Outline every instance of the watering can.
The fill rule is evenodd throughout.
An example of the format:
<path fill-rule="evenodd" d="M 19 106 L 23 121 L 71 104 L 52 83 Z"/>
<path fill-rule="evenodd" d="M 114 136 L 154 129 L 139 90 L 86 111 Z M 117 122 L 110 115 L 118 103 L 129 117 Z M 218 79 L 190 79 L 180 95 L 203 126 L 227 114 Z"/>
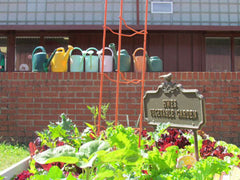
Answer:
<path fill-rule="evenodd" d="M 96 48 L 92 47 L 91 47 L 86 50 L 85 63 L 85 72 L 98 72 L 99 61 L 98 60 L 98 55 L 93 55 L 95 50 L 97 54 L 98 50 Z"/>
<path fill-rule="evenodd" d="M 84 72 L 84 58 L 86 54 L 84 50 L 83 52 L 82 49 L 77 47 L 74 47 L 70 52 L 70 71 L 73 72 Z M 82 55 L 72 55 L 72 53 L 75 49 L 76 50 L 80 51 Z"/>
<path fill-rule="evenodd" d="M 125 49 L 121 49 L 120 52 L 120 71 L 123 72 L 130 72 L 131 70 L 131 57 Z M 112 49 L 114 57 L 114 69 L 116 72 L 118 68 L 117 66 L 118 62 L 118 58 L 119 52 L 116 52 L 116 48 L 114 43 L 110 43 L 112 44 L 109 44 L 109 48 Z"/>
<path fill-rule="evenodd" d="M 163 63 L 161 59 L 157 56 L 151 56 L 148 60 L 147 62 L 148 72 L 163 72 Z"/>
<path fill-rule="evenodd" d="M 66 53 L 65 50 L 63 47 L 57 48 L 54 56 L 52 59 L 51 64 L 51 71 L 54 72 L 67 72 L 68 66 L 68 57 L 69 59 L 70 51 L 74 48 L 70 45 L 68 45 L 68 49 Z"/>
<path fill-rule="evenodd" d="M 105 50 L 109 50 L 111 53 L 111 55 L 104 55 L 104 61 L 103 72 L 112 72 L 113 70 L 113 52 L 110 48 L 106 47 L 105 46 Z M 102 62 L 103 58 L 101 54 L 102 54 L 102 50 L 104 49 L 102 49 L 98 52 L 100 59 L 99 57 L 100 61 L 100 72 L 102 72 Z"/>
<path fill-rule="evenodd" d="M 4 54 L 0 51 L 0 72 L 4 72 L 5 70 L 5 58 Z"/>
<path fill-rule="evenodd" d="M 141 50 L 144 51 L 144 49 L 142 48 L 138 48 L 134 51 L 133 55 L 134 67 L 135 72 L 142 72 L 144 70 L 145 72 L 146 70 L 148 58 L 147 52 L 146 51 L 145 66 L 143 70 L 144 57 L 145 56 L 136 56 L 136 53 Z"/>
<path fill-rule="evenodd" d="M 43 46 L 39 46 L 35 48 L 32 53 L 32 72 L 48 72 L 48 67 L 54 55 L 56 50 L 52 53 L 49 59 L 44 47 Z M 40 52 L 36 52 L 40 50 L 41 50 Z"/>

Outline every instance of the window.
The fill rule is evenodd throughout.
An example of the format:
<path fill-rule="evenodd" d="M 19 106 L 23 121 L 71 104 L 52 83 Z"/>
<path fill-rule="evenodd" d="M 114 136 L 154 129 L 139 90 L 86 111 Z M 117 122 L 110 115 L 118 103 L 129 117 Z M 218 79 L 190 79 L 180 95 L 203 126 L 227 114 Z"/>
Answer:
<path fill-rule="evenodd" d="M 234 67 L 234 71 L 240 71 L 240 38 L 234 38 L 234 62 L 235 60 Z"/>
<path fill-rule="evenodd" d="M 40 41 L 40 37 L 16 37 L 16 49 L 15 66 L 15 71 L 32 71 L 32 53 L 35 48 L 36 47 L 38 46 Z"/>
<path fill-rule="evenodd" d="M 173 3 L 171 2 L 151 2 L 151 13 L 173 13 Z"/>
<path fill-rule="evenodd" d="M 6 71 L 6 64 L 7 48 L 7 37 L 1 37 L 0 35 L 0 72 Z"/>
<path fill-rule="evenodd" d="M 69 37 L 60 37 L 62 36 L 58 37 L 59 36 L 54 37 L 48 36 L 50 37 L 44 37 L 44 41 L 45 47 L 46 50 L 49 55 L 57 48 L 62 47 L 66 50 L 68 47 Z"/>
<path fill-rule="evenodd" d="M 206 71 L 215 72 L 224 72 L 231 71 L 231 41 L 230 37 L 207 37 L 206 40 Z"/>
<path fill-rule="evenodd" d="M 40 37 L 32 36 L 25 36 L 23 37 L 16 37 L 16 47 L 15 66 L 15 71 L 32 71 L 32 53 L 35 48 L 40 45 Z M 50 56 L 53 51 L 57 48 L 59 47 L 63 47 L 66 49 L 67 49 L 69 38 L 67 37 L 44 37 L 44 47 L 49 56 Z"/>

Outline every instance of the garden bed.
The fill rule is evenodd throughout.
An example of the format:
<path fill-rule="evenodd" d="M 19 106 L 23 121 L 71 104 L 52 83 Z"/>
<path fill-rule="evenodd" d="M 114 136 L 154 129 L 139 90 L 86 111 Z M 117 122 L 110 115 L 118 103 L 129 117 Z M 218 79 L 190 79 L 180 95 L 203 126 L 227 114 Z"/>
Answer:
<path fill-rule="evenodd" d="M 61 116 L 62 120 L 48 125 L 48 129 L 46 129 L 41 132 L 37 132 L 38 138 L 33 142 L 29 144 L 32 157 L 28 171 L 19 174 L 16 179 L 28 179 L 30 176 L 31 180 L 46 179 L 65 179 L 69 180 L 80 179 L 89 180 L 96 179 L 101 180 L 126 179 L 133 180 L 164 179 L 162 180 L 174 179 L 178 180 L 183 179 L 188 180 L 192 179 L 205 180 L 224 178 L 229 180 L 231 176 L 235 177 L 239 177 L 240 153 L 240 149 L 236 146 L 222 141 L 218 141 L 201 131 L 198 132 L 199 154 L 200 160 L 196 161 L 194 155 L 194 138 L 193 133 L 189 130 L 183 130 L 168 128 L 170 124 L 160 124 L 153 133 L 145 130 L 141 133 L 140 145 L 139 142 L 139 132 L 133 128 L 120 125 L 114 126 L 108 121 L 108 127 L 98 135 L 97 135 L 95 126 L 88 124 L 85 130 L 81 133 L 73 122 L 63 114 Z"/>

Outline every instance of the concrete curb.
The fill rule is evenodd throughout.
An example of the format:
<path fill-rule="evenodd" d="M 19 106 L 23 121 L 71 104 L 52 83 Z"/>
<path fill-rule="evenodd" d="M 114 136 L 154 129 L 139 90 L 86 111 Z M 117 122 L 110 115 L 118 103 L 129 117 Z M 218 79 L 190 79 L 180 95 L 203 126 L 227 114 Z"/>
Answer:
<path fill-rule="evenodd" d="M 15 164 L 8 168 L 0 172 L 0 176 L 4 177 L 4 180 L 9 180 L 15 176 L 16 175 L 20 173 L 24 170 L 28 170 L 26 169 L 30 166 L 29 165 L 30 156 L 28 156 L 28 157 Z"/>

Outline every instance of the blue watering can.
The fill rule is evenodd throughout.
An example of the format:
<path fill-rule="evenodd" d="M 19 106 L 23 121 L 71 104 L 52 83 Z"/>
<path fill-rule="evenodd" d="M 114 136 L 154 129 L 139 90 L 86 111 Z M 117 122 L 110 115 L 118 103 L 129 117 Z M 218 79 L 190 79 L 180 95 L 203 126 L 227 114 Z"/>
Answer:
<path fill-rule="evenodd" d="M 84 51 L 80 48 L 78 47 L 74 47 L 70 52 L 70 71 L 73 72 L 84 72 L 84 59 L 86 55 L 86 51 Z M 81 52 L 81 55 L 72 55 L 72 53 L 75 49 L 75 51 L 77 50 Z"/>
<path fill-rule="evenodd" d="M 99 60 L 98 55 L 93 55 L 95 50 L 96 54 L 98 51 L 96 48 L 92 47 L 90 49 L 89 47 L 86 51 L 85 62 L 85 72 L 98 72 L 99 62 Z"/>

